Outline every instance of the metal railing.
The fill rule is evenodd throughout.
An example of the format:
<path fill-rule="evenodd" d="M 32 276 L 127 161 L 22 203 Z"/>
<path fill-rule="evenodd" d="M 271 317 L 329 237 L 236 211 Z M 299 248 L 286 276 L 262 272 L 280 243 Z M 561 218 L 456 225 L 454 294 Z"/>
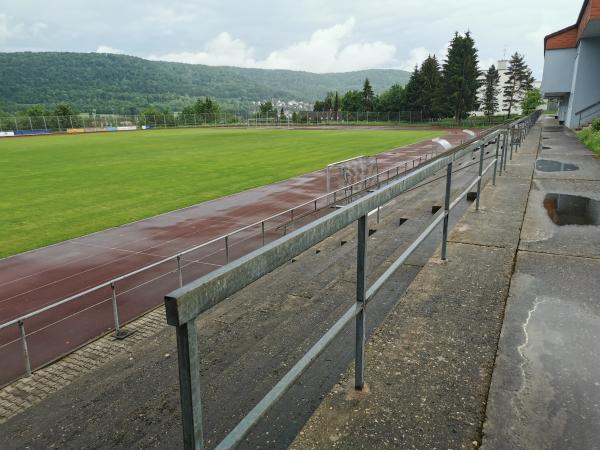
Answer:
<path fill-rule="evenodd" d="M 119 317 L 118 294 L 117 284 L 169 262 L 177 262 L 176 272 L 179 286 L 183 286 L 183 274 L 184 270 L 183 257 L 204 248 L 208 249 L 219 243 L 223 245 L 213 253 L 224 252 L 224 264 L 230 263 L 231 256 L 232 242 L 235 237 L 253 230 L 260 234 L 259 245 L 266 246 L 270 231 L 283 236 L 305 217 L 340 203 L 346 203 L 363 194 L 369 189 L 390 181 L 402 173 L 414 169 L 440 152 L 434 151 L 394 166 L 361 180 L 330 192 L 296 206 L 235 230 L 229 233 L 189 248 L 99 284 L 8 321 L 0 324 L 0 330 L 13 326 L 18 326 L 19 337 L 1 345 L 5 346 L 15 343 L 16 339 L 21 341 L 24 374 L 30 376 L 35 368 L 31 362 L 25 325 L 26 321 L 65 304 L 82 299 L 88 295 L 106 288 L 110 288 L 111 294 L 109 298 L 112 304 L 112 309 L 115 337 L 120 338 L 126 337 L 128 333 L 122 329 L 122 323 Z M 240 238 L 238 245 L 245 240 Z M 166 273 L 174 273 L 172 269 Z M 43 364 L 50 362 L 53 358 Z"/>
<path fill-rule="evenodd" d="M 579 116 L 579 120 L 578 125 L 580 128 L 582 123 L 582 119 L 584 120 L 593 115 L 596 114 L 600 113 L 600 107 L 598 109 L 591 112 L 584 117 L 581 115 L 585 112 L 588 111 L 593 108 L 600 105 L 600 100 L 575 113 L 576 116 Z"/>
<path fill-rule="evenodd" d="M 355 388 L 361 390 L 364 386 L 365 306 L 385 282 L 431 233 L 443 222 L 441 258 L 446 260 L 449 217 L 450 213 L 473 187 L 477 186 L 476 210 L 478 209 L 483 177 L 493 167 L 493 183 L 495 184 L 499 160 L 501 170 L 506 161 L 521 144 L 528 131 L 538 119 L 540 111 L 500 129 L 493 130 L 473 141 L 462 145 L 435 158 L 426 164 L 334 212 L 283 237 L 165 296 L 167 322 L 176 328 L 184 447 L 188 449 L 203 449 L 202 413 L 198 338 L 195 320 L 199 315 L 333 234 L 358 221 L 356 289 L 356 301 L 234 428 L 217 446 L 218 450 L 230 449 L 238 445 L 275 402 L 280 398 L 351 320 L 355 319 Z M 444 207 L 434 218 L 432 222 L 387 270 L 368 288 L 366 278 L 368 214 L 388 203 L 446 167 L 446 185 Z M 479 150 L 478 175 L 458 197 L 451 202 L 451 179 L 453 161 Z M 496 142 L 496 152 L 492 162 L 484 168 L 485 145 Z"/>

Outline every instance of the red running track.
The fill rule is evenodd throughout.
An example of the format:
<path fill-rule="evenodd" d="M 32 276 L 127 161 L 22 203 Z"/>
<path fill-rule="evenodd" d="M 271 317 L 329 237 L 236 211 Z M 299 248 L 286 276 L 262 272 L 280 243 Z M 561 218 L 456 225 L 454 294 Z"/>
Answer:
<path fill-rule="evenodd" d="M 325 171 L 319 171 L 118 227 L 0 260 L 0 323 L 4 323 L 45 306 L 182 251 L 224 235 L 311 200 L 325 193 Z M 110 286 L 26 320 L 25 327 L 32 369 L 39 368 L 114 329 Z M 123 325 L 162 303 L 165 294 L 179 287 L 176 261 L 172 260 L 116 283 L 119 318 Z M 0 387 L 26 373 L 18 327 L 14 325 L 0 331 Z M 184 284 L 196 279 L 225 264 L 224 242 L 220 241 L 185 255 L 182 259 Z M 383 171 L 441 148 L 428 141 L 415 144 L 378 155 L 379 170 Z M 230 261 L 258 248 L 262 243 L 260 226 L 237 234 L 229 240 Z M 285 219 L 266 223 L 266 242 L 282 237 L 282 230 L 277 228 Z M 445 138 L 457 145 L 466 136 L 458 130 L 450 130 Z M 295 222 L 295 226 L 300 226 L 329 211 L 323 210 Z"/>

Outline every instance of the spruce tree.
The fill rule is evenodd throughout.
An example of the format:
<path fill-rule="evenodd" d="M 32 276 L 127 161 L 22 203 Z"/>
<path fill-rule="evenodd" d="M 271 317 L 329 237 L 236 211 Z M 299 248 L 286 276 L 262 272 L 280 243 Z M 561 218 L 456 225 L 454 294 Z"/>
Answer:
<path fill-rule="evenodd" d="M 499 107 L 498 97 L 500 76 L 498 71 L 493 64 L 487 72 L 485 78 L 485 86 L 483 102 L 483 111 L 486 116 L 493 116 L 498 111 Z"/>
<path fill-rule="evenodd" d="M 440 67 L 436 57 L 430 55 L 423 63 L 420 70 L 418 99 L 417 103 L 422 111 L 424 118 L 428 118 L 437 117 L 441 111 L 439 103 L 439 92 L 441 88 L 441 76 Z"/>
<path fill-rule="evenodd" d="M 421 108 L 420 100 L 421 102 L 421 92 L 422 88 L 421 73 L 417 64 L 415 67 L 407 84 L 405 88 L 405 98 L 406 106 L 409 111 L 419 111 Z"/>
<path fill-rule="evenodd" d="M 372 111 L 374 106 L 375 98 L 374 92 L 371 85 L 369 80 L 366 78 L 363 85 L 362 96 L 362 105 L 364 111 Z"/>
<path fill-rule="evenodd" d="M 508 118 L 510 118 L 513 107 L 521 103 L 527 92 L 533 88 L 533 83 L 534 79 L 531 71 L 525 62 L 524 56 L 516 52 L 511 57 L 507 70 L 507 75 L 508 77 L 503 90 L 504 96 L 505 108 L 507 111 Z"/>
<path fill-rule="evenodd" d="M 457 32 L 451 42 L 446 59 L 443 66 L 442 77 L 441 101 L 444 106 L 444 112 L 455 117 L 459 121 L 465 118 L 469 112 L 479 108 L 477 94 L 480 87 L 477 50 L 474 41 L 469 32 L 462 36 Z"/>
<path fill-rule="evenodd" d="M 338 115 L 340 107 L 340 99 L 337 91 L 336 90 L 333 104 L 333 110 L 335 114 L 335 120 L 338 120 Z"/>

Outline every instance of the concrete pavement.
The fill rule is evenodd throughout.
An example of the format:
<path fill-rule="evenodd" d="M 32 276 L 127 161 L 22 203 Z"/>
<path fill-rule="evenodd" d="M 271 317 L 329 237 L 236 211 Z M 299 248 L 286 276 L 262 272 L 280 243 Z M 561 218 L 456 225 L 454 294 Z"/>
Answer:
<path fill-rule="evenodd" d="M 551 171 L 535 170 L 509 296 L 487 408 L 487 418 L 484 428 L 484 448 L 492 449 L 600 449 L 600 361 L 598 347 L 600 333 L 600 211 L 600 160 L 577 140 L 572 131 L 558 126 L 548 119 L 544 125 L 538 161 L 559 161 L 562 165 L 553 166 L 564 170 Z"/>

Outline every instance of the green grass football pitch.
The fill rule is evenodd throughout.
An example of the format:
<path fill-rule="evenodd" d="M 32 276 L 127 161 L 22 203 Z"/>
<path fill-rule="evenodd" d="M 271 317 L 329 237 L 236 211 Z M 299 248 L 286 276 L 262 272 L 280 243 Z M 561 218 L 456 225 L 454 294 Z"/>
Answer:
<path fill-rule="evenodd" d="M 159 131 L 104 133 L 81 135 L 0 139 L 0 257 L 7 256 L 245 190 L 323 168 L 329 163 L 363 154 L 372 155 L 383 151 L 440 136 L 441 131 L 314 130 L 177 129 Z"/>

